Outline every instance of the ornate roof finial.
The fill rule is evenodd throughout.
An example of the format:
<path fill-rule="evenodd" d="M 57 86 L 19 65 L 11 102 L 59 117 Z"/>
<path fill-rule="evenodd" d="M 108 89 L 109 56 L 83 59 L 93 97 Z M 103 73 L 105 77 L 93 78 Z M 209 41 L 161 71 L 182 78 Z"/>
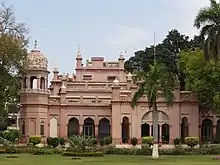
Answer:
<path fill-rule="evenodd" d="M 80 44 L 78 44 L 77 57 L 78 58 L 82 58 L 81 55 L 80 48 Z"/>
<path fill-rule="evenodd" d="M 37 47 L 37 40 L 35 40 L 34 43 L 34 48 L 36 51 Z"/>
<path fill-rule="evenodd" d="M 119 57 L 119 59 L 124 59 L 124 55 L 123 52 L 120 52 Z"/>
<path fill-rule="evenodd" d="M 80 44 L 78 44 L 78 50 L 77 52 L 79 55 L 80 51 Z"/>
<path fill-rule="evenodd" d="M 58 72 L 58 68 L 56 64 L 54 66 L 54 72 Z"/>

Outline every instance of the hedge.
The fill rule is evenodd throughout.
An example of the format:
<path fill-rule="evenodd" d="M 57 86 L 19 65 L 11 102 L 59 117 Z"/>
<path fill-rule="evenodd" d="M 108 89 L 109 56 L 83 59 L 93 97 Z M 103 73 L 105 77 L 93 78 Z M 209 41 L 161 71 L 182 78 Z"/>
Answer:
<path fill-rule="evenodd" d="M 143 144 L 141 148 L 134 148 L 136 147 L 128 148 L 114 148 L 116 147 L 110 145 L 96 150 L 90 151 L 83 153 L 79 152 L 76 152 L 70 148 L 66 150 L 63 149 L 42 147 L 43 148 L 31 147 L 3 147 L 5 146 L 0 147 L 0 154 L 18 154 L 23 153 L 28 154 L 26 153 L 37 155 L 46 155 L 59 154 L 65 156 L 80 156 L 78 157 L 85 156 L 103 156 L 103 154 L 107 154 L 126 155 L 150 155 L 152 154 L 152 150 L 148 145 L 144 145 Z M 176 146 L 175 148 L 171 149 L 159 149 L 159 154 L 162 155 L 216 155 L 220 154 L 220 145 L 211 145 L 200 148 L 184 148 L 180 146 Z"/>

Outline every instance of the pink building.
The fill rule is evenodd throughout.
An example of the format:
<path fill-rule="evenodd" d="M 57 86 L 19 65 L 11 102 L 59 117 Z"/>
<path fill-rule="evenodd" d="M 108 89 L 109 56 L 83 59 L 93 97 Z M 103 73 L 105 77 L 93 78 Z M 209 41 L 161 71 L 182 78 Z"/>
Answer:
<path fill-rule="evenodd" d="M 86 136 L 92 136 L 100 138 L 112 136 L 114 143 L 128 143 L 130 138 L 135 137 L 139 139 L 144 136 L 148 136 L 152 135 L 152 113 L 145 98 L 141 99 L 138 106 L 134 109 L 131 108 L 130 103 L 133 95 L 137 90 L 137 86 L 133 84 L 131 73 L 126 74 L 124 68 L 124 56 L 121 54 L 116 62 L 104 61 L 103 57 L 92 57 L 91 60 L 86 62 L 86 66 L 83 66 L 81 53 L 78 51 L 76 59 L 76 71 L 74 75 L 64 74 L 60 75 L 58 69 L 54 67 L 52 80 L 48 89 L 48 76 L 49 72 L 47 67 L 48 62 L 45 56 L 38 50 L 33 50 L 27 55 L 30 62 L 27 75 L 22 86 L 20 97 L 21 109 L 20 115 L 21 119 L 20 127 L 22 135 L 26 140 L 29 136 L 36 135 L 40 135 L 43 137 L 67 137 L 76 134 L 83 134 Z M 199 136 L 204 140 L 209 140 L 220 139 L 219 132 L 216 136 L 216 130 L 220 130 L 219 118 L 211 114 L 200 113 L 199 105 L 195 96 L 189 91 L 181 91 L 177 88 L 174 92 L 175 96 L 175 102 L 173 107 L 167 107 L 162 97 L 158 93 L 159 123 L 159 140 L 172 143 L 173 139 L 188 136 Z M 36 86 L 34 83 L 36 80 Z"/>

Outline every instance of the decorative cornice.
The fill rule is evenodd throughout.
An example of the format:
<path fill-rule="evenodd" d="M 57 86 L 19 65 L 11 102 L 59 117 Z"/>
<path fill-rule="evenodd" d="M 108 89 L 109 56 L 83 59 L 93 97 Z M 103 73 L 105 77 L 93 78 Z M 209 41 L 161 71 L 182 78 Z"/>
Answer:
<path fill-rule="evenodd" d="M 36 107 L 43 106 L 41 107 L 45 106 L 48 107 L 50 105 L 46 104 L 41 104 L 43 103 L 38 104 L 30 103 L 32 104 L 27 103 L 29 104 L 22 104 L 21 103 L 22 107 L 27 107 L 32 106 Z"/>
<path fill-rule="evenodd" d="M 77 88 L 71 89 L 72 88 L 67 88 L 66 92 L 68 93 L 69 92 L 75 92 L 75 91 L 79 92 L 80 91 L 82 93 L 89 93 L 87 92 L 92 93 L 94 93 L 96 91 L 100 93 L 112 93 L 112 90 L 106 89 L 88 89 L 84 88 L 83 90 L 83 88 L 79 89 L 81 88 Z"/>
<path fill-rule="evenodd" d="M 131 103 L 131 101 L 129 100 L 122 100 L 124 101 L 120 100 L 111 100 L 111 103 Z M 194 101 L 189 102 L 185 102 L 184 100 L 184 102 L 178 101 L 174 101 L 173 104 L 176 103 L 180 104 L 181 103 L 197 103 L 195 104 L 199 103 Z M 147 104 L 150 102 L 146 101 L 138 101 L 138 104 Z M 157 101 L 157 104 L 164 103 L 166 103 L 166 101 Z"/>
<path fill-rule="evenodd" d="M 97 104 L 80 104 L 66 105 L 67 104 L 63 105 L 65 104 L 61 105 L 60 104 L 56 105 L 53 105 L 49 104 L 49 107 L 53 106 L 56 107 L 74 107 L 85 108 L 83 107 L 89 108 L 87 107 L 94 108 L 99 108 L 106 107 L 111 108 L 111 105 L 107 105 L 106 103 L 106 105 L 102 104 L 101 105 Z"/>
<path fill-rule="evenodd" d="M 87 71 L 91 70 L 95 71 L 98 70 L 96 71 L 104 70 L 117 71 L 125 71 L 125 69 L 123 68 L 110 68 L 104 67 L 102 68 L 77 68 L 74 70 L 87 70 Z"/>
<path fill-rule="evenodd" d="M 22 90 L 21 88 L 20 94 L 40 94 L 49 95 L 50 93 L 51 92 L 47 89 L 37 89 L 23 88 Z"/>

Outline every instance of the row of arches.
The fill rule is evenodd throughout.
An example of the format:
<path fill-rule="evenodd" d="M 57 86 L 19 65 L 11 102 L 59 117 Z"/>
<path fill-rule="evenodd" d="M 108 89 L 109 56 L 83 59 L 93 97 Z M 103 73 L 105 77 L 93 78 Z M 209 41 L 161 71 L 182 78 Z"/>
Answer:
<path fill-rule="evenodd" d="M 169 143 L 170 137 L 170 128 L 169 124 L 166 123 L 161 125 L 159 123 L 158 126 L 158 143 L 161 139 L 163 141 L 161 142 Z M 153 125 L 150 125 L 146 123 L 144 123 L 143 125 L 142 123 L 141 132 L 141 137 L 152 136 L 153 136 Z"/>
<path fill-rule="evenodd" d="M 46 79 L 43 77 L 42 77 L 39 79 L 38 80 L 36 76 L 31 76 L 29 80 L 29 82 L 26 76 L 23 81 L 23 88 L 25 88 L 38 89 L 36 88 L 45 89 L 46 87 Z M 38 82 L 39 80 L 39 85 L 40 85 L 39 87 L 37 86 Z"/>
<path fill-rule="evenodd" d="M 158 128 L 158 141 L 162 141 L 163 142 L 169 143 L 170 137 L 170 131 L 169 118 L 167 114 L 162 111 L 158 111 L 158 123 L 159 121 Z M 141 137 L 149 136 L 153 136 L 153 132 L 152 117 L 153 114 L 152 111 L 150 111 L 146 113 L 142 118 L 141 135 Z"/>
<path fill-rule="evenodd" d="M 110 136 L 111 132 L 110 128 L 111 130 L 110 122 L 108 119 L 104 118 L 99 121 L 98 129 L 96 133 L 95 131 L 95 127 L 93 118 L 88 118 L 84 120 L 82 133 L 80 130 L 79 120 L 73 117 L 74 118 L 69 119 L 68 123 L 67 134 L 69 137 L 75 135 L 83 134 L 85 136 L 98 136 L 98 138 L 102 139 L 102 138 Z M 220 142 L 220 119 L 217 123 L 216 132 L 216 136 L 214 139 L 213 134 L 213 124 L 211 120 L 210 119 L 206 119 L 202 121 L 201 130 L 201 139 L 204 141 L 208 141 L 219 140 Z M 161 140 L 164 142 L 169 143 L 170 137 L 170 127 L 168 123 L 163 123 L 159 122 L 158 127 L 158 141 Z M 122 136 L 122 142 L 125 143 L 131 138 L 130 135 L 130 130 L 131 126 L 128 117 L 123 117 L 121 126 L 122 132 L 121 130 Z M 181 126 L 181 138 L 185 139 L 185 137 L 189 136 L 189 128 L 188 119 L 187 117 L 183 117 L 181 123 L 180 128 Z M 146 123 L 146 122 L 142 124 L 141 129 L 141 135 L 142 137 L 147 136 L 153 136 L 153 128 L 151 123 Z"/>
<path fill-rule="evenodd" d="M 95 136 L 95 129 L 94 120 L 92 118 L 88 118 L 84 120 L 83 128 L 83 132 L 80 132 L 79 120 L 73 117 L 73 118 L 70 119 L 68 123 L 67 133 L 68 137 L 72 137 L 70 136 L 82 134 L 86 137 L 90 136 L 93 137 Z M 101 139 L 105 138 L 106 137 L 110 136 L 110 121 L 107 119 L 106 118 L 102 118 L 99 122 L 98 129 L 98 138 Z"/>
<path fill-rule="evenodd" d="M 217 122 L 216 128 L 214 128 L 212 120 L 208 119 L 204 119 L 202 122 L 201 129 L 201 140 L 204 142 L 212 142 L 214 141 L 219 143 L 220 141 L 220 118 Z M 214 133 L 215 131 L 215 135 Z M 217 130 L 214 130 L 215 129 Z"/>
<path fill-rule="evenodd" d="M 216 130 L 214 130 L 213 124 L 212 120 L 208 119 L 204 119 L 202 122 L 200 129 L 200 135 L 202 142 L 214 142 L 212 141 L 220 142 L 220 120 L 217 121 Z M 183 119 L 182 117 L 181 130 L 181 138 L 183 139 L 188 136 L 189 136 L 189 129 L 188 118 L 184 117 Z M 215 135 L 214 133 L 215 131 Z"/>

